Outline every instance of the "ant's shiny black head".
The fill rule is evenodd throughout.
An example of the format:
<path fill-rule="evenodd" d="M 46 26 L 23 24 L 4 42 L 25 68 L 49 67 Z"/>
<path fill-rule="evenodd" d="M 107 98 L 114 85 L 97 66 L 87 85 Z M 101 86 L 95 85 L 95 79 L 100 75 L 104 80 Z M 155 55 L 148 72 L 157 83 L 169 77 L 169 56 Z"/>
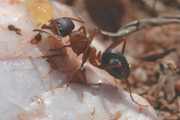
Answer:
<path fill-rule="evenodd" d="M 57 21 L 58 25 L 57 23 L 57 26 L 60 32 L 62 37 L 64 37 L 70 34 L 74 28 L 75 27 L 73 22 L 71 20 L 67 19 L 59 18 Z"/>
<path fill-rule="evenodd" d="M 125 56 L 116 50 L 114 49 L 109 49 L 107 50 L 103 53 L 101 61 L 101 65 L 108 65 L 115 64 L 119 64 L 123 67 L 117 67 L 109 69 L 106 69 L 107 72 L 114 77 L 118 79 L 123 79 L 124 77 L 123 73 L 121 68 L 123 68 L 124 72 L 125 72 L 125 76 L 128 78 L 130 74 L 130 69 L 129 64 L 126 59 Z"/>

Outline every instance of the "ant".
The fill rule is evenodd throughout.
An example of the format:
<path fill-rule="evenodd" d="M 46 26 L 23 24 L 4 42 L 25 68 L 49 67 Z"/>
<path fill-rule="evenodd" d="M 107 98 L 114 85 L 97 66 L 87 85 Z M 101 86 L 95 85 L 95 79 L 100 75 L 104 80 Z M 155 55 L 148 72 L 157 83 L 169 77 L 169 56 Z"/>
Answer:
<path fill-rule="evenodd" d="M 112 44 L 111 44 L 102 54 L 100 50 L 97 54 L 97 49 L 91 44 L 97 30 L 96 26 L 92 33 L 87 38 L 86 30 L 85 26 L 81 26 L 78 30 L 72 31 L 74 28 L 72 22 L 63 22 L 64 21 L 63 20 L 68 21 L 75 20 L 71 18 L 63 17 L 64 18 L 59 18 L 54 20 L 57 22 L 52 21 L 55 19 L 50 20 L 50 25 L 48 26 L 44 24 L 42 27 L 42 29 L 46 28 L 51 30 L 55 34 L 63 37 L 68 35 L 69 37 L 70 44 L 69 45 L 65 45 L 62 47 L 58 49 L 49 49 L 49 51 L 59 51 L 67 47 L 71 47 L 74 53 L 78 56 L 81 54 L 83 55 L 82 58 L 82 62 L 79 69 L 78 70 L 71 80 L 67 85 L 68 86 L 71 84 L 82 68 L 87 61 L 87 60 L 94 66 L 105 70 L 112 76 L 118 79 L 125 79 L 127 86 L 129 90 L 132 101 L 139 105 L 139 106 L 143 106 L 147 107 L 147 105 L 142 105 L 135 101 L 131 93 L 130 85 L 127 78 L 129 77 L 130 73 L 130 66 L 124 55 L 123 56 L 125 49 L 126 41 L 124 37 L 121 38 Z M 117 46 L 124 41 L 123 47 L 121 53 L 114 49 Z M 38 31 L 46 33 L 56 38 L 57 39 L 54 35 L 48 32 L 44 31 L 40 29 L 36 29 L 32 31 Z M 79 21 L 85 23 L 85 20 L 81 19 L 83 20 L 77 20 L 75 21 Z M 51 55 L 48 57 L 55 57 L 60 55 Z M 60 19 L 64 19 L 60 22 L 62 22 L 63 23 L 59 23 Z M 62 29 L 63 27 L 63 32 L 61 31 Z M 80 18 L 82 18 L 79 14 Z"/>

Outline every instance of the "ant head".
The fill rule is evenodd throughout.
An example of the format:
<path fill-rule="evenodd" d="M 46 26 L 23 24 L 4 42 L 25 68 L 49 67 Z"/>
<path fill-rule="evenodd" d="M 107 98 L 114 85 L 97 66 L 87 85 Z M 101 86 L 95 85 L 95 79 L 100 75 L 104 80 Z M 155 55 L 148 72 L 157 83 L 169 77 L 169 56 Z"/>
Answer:
<path fill-rule="evenodd" d="M 75 27 L 73 22 L 69 19 L 67 19 L 59 18 L 57 21 L 57 25 L 59 32 L 60 32 L 62 37 L 64 37 L 70 34 L 74 28 Z"/>

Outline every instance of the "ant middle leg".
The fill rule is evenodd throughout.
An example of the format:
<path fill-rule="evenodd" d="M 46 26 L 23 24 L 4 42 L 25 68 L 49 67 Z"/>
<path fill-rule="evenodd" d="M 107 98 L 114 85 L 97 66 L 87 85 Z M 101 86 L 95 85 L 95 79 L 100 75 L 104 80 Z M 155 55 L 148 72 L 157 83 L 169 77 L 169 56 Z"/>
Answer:
<path fill-rule="evenodd" d="M 67 47 L 69 47 L 76 44 L 84 42 L 87 42 L 87 40 L 82 40 L 68 45 L 64 45 L 63 47 L 56 49 L 47 49 L 50 51 L 59 51 Z"/>

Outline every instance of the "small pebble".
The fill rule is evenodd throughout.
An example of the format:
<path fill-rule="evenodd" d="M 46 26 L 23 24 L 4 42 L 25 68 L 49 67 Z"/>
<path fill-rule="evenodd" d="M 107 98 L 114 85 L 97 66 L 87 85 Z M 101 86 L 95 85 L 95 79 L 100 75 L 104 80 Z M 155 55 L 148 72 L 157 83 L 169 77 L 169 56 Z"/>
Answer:
<path fill-rule="evenodd" d="M 136 81 L 137 80 L 139 82 L 143 83 L 147 82 L 148 78 L 148 76 L 146 72 L 143 68 L 136 68 L 134 71 L 133 75 Z"/>

